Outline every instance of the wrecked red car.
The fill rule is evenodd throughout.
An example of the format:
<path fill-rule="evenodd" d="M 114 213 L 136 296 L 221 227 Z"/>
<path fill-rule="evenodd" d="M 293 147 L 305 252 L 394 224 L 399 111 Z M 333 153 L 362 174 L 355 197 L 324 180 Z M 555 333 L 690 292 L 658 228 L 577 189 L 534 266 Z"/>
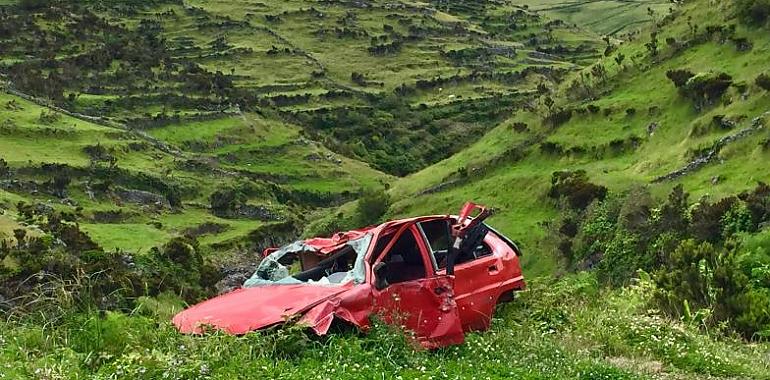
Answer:
<path fill-rule="evenodd" d="M 343 321 L 365 330 L 369 327 L 370 317 L 376 314 L 387 323 L 396 324 L 414 332 L 415 339 L 425 348 L 435 348 L 464 342 L 464 332 L 488 329 L 496 304 L 513 298 L 513 292 L 524 289 L 525 285 L 519 262 L 520 251 L 514 243 L 482 222 L 492 211 L 469 202 L 463 208 L 459 216 L 445 215 L 427 216 L 391 221 L 379 225 L 337 234 L 330 238 L 316 238 L 296 242 L 277 249 L 269 249 L 253 276 L 241 288 L 195 305 L 177 314 L 172 321 L 182 333 L 201 333 L 208 329 L 218 329 L 233 334 L 241 334 L 291 321 L 306 325 L 320 335 L 325 334 L 335 320 Z"/>

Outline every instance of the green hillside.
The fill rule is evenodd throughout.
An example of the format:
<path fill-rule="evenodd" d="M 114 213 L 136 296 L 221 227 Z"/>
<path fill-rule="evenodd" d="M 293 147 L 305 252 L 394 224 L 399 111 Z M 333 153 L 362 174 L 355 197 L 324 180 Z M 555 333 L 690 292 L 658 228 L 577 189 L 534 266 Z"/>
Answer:
<path fill-rule="evenodd" d="M 0 0 L 0 312 L 0 379 L 245 379 L 408 378 L 637 379 L 770 378 L 770 186 L 770 5 L 767 0 L 603 1 L 499 0 L 425 1 L 197 0 L 109 1 Z M 496 208 L 490 224 L 520 244 L 529 289 L 498 309 L 490 331 L 469 334 L 465 345 L 429 352 L 416 350 L 398 329 L 377 323 L 368 335 L 344 329 L 320 338 L 292 326 L 236 337 L 215 333 L 200 337 L 179 335 L 168 319 L 181 308 L 233 285 L 223 280 L 252 269 L 262 250 L 300 236 L 324 234 L 398 216 L 454 212 L 468 199 Z"/>

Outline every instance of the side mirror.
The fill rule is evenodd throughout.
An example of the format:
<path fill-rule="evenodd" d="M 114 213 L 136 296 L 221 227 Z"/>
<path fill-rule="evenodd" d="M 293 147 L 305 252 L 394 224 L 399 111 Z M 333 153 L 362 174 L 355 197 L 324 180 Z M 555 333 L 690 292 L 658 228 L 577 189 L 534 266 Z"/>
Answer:
<path fill-rule="evenodd" d="M 375 265 L 373 269 L 374 275 L 374 286 L 377 290 L 381 290 L 388 286 L 386 276 L 387 268 L 387 264 L 383 262 L 380 262 Z"/>

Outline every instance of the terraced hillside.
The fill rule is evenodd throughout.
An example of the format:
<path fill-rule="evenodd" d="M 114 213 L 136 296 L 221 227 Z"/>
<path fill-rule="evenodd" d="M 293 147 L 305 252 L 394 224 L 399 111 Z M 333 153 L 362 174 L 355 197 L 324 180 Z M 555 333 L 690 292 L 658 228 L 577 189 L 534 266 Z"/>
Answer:
<path fill-rule="evenodd" d="M 634 32 L 653 23 L 656 18 L 662 17 L 669 13 L 671 9 L 676 7 L 677 2 L 656 0 L 619 1 L 607 0 L 573 0 L 569 1 L 555 0 L 542 0 L 530 2 L 530 10 L 545 14 L 553 18 L 561 19 L 567 22 L 576 24 L 600 34 L 616 36 Z"/>
<path fill-rule="evenodd" d="M 735 18 L 733 8 L 726 4 L 720 7 L 688 6 L 658 21 L 659 27 L 653 40 L 648 33 L 632 43 L 613 45 L 611 55 L 573 76 L 541 97 L 537 105 L 528 111 L 515 113 L 471 146 L 450 158 L 397 181 L 391 191 L 394 214 L 415 214 L 439 211 L 471 199 L 500 206 L 502 212 L 492 220 L 513 236 L 519 236 L 533 248 L 544 232 L 540 224 L 554 218 L 558 211 L 547 197 L 553 171 L 585 170 L 590 179 L 614 192 L 622 193 L 636 186 L 646 186 L 654 196 L 663 197 L 677 184 L 682 184 L 694 200 L 704 196 L 714 199 L 746 190 L 769 177 L 766 123 L 770 109 L 770 96 L 757 79 L 767 72 L 767 60 L 770 42 L 763 33 Z M 693 73 L 726 73 L 731 79 L 722 97 L 711 99 L 705 94 L 688 95 L 666 76 L 673 70 L 685 70 Z M 665 177 L 706 156 L 709 162 L 677 175 Z M 655 51 L 651 50 L 650 41 L 655 41 Z M 548 260 L 547 256 L 529 259 Z M 715 148 L 715 155 L 707 154 Z"/>
<path fill-rule="evenodd" d="M 538 90 L 599 57 L 604 44 L 589 32 L 549 19 L 511 2 L 495 2 L 454 14 L 438 10 L 431 4 L 403 2 L 226 1 L 78 2 L 57 1 L 51 3 L 30 1 L 2 6 L 0 70 L 4 78 L 2 158 L 10 169 L 3 183 L 4 208 L 14 212 L 19 201 L 79 212 L 84 230 L 107 249 L 143 250 L 190 231 L 212 244 L 238 245 L 237 239 L 265 224 L 303 219 L 314 209 L 349 201 L 366 189 L 378 188 L 391 181 L 390 175 L 404 175 L 447 157 L 476 140 L 517 109 L 527 106 Z M 212 202 L 224 195 L 238 200 L 223 206 L 234 210 L 216 211 Z"/>

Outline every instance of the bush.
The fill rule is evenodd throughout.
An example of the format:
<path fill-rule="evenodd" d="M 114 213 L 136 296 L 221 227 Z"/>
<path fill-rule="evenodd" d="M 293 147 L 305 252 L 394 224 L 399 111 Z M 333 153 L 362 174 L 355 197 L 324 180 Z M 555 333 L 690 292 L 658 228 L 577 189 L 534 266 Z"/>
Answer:
<path fill-rule="evenodd" d="M 4 159 L 0 158 L 0 177 L 6 176 L 6 175 L 10 174 L 10 168 L 8 164 Z"/>
<path fill-rule="evenodd" d="M 390 196 L 382 189 L 378 190 L 368 190 L 364 192 L 358 202 L 356 209 L 357 219 L 361 225 L 370 225 L 376 223 L 384 216 L 391 204 Z"/>
<path fill-rule="evenodd" d="M 770 186 L 764 183 L 760 182 L 754 190 L 750 192 L 744 192 L 739 195 L 739 198 L 744 201 L 748 210 L 751 215 L 752 223 L 752 230 L 755 230 L 761 227 L 763 223 L 770 221 Z"/>
<path fill-rule="evenodd" d="M 732 77 L 725 73 L 709 72 L 695 75 L 691 78 L 680 88 L 680 92 L 685 96 L 695 101 L 697 107 L 701 108 L 704 106 L 713 104 L 722 97 L 722 96 L 732 84 Z"/>
<path fill-rule="evenodd" d="M 723 218 L 727 213 L 737 203 L 738 199 L 734 197 L 729 197 L 712 204 L 705 199 L 693 209 L 691 213 L 691 222 L 690 226 L 692 236 L 700 241 L 706 241 L 714 243 L 720 242 L 724 238 L 723 233 L 722 222 Z"/>
<path fill-rule="evenodd" d="M 245 202 L 245 195 L 240 190 L 229 187 L 222 189 L 216 191 L 210 195 L 209 199 L 212 211 L 215 215 L 222 216 L 228 216 L 233 215 L 238 207 Z"/>
<path fill-rule="evenodd" d="M 705 312 L 706 318 L 703 322 L 708 325 L 725 322 L 747 338 L 753 338 L 755 334 L 770 332 L 770 315 L 766 312 L 770 304 L 770 291 L 766 288 L 757 287 L 751 283 L 749 277 L 740 267 L 741 255 L 736 249 L 719 249 L 707 242 L 698 243 L 693 240 L 685 240 L 667 257 L 666 265 L 655 273 L 654 278 L 658 288 L 655 293 L 655 299 L 663 311 L 677 317 L 690 318 L 693 312 Z"/>
<path fill-rule="evenodd" d="M 544 122 L 549 125 L 553 128 L 557 128 L 558 126 L 562 125 L 570 120 L 573 114 L 573 110 L 569 109 L 556 109 L 550 113 L 545 117 Z"/>
<path fill-rule="evenodd" d="M 758 76 L 755 81 L 756 85 L 761 88 L 767 91 L 770 91 L 770 75 L 766 74 L 763 73 Z"/>
<path fill-rule="evenodd" d="M 765 24 L 770 16 L 770 0 L 738 0 L 736 3 L 736 8 L 740 17 L 750 23 L 757 25 L 761 25 Z"/>
<path fill-rule="evenodd" d="M 607 187 L 596 185 L 588 181 L 587 173 L 583 170 L 577 171 L 560 171 L 552 173 L 551 186 L 548 193 L 549 197 L 555 199 L 565 199 L 571 208 L 584 210 L 589 204 L 595 200 L 603 200 L 607 193 Z"/>
<path fill-rule="evenodd" d="M 695 76 L 695 74 L 688 70 L 684 69 L 675 69 L 669 70 L 666 73 L 667 78 L 671 80 L 674 84 L 676 88 L 681 88 L 686 84 L 688 80 Z"/>

